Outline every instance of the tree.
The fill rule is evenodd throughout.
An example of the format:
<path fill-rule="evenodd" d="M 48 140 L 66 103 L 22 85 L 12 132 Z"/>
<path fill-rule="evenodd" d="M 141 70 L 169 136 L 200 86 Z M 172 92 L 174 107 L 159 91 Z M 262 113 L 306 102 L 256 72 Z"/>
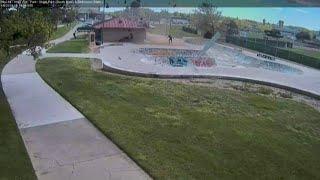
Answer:
<path fill-rule="evenodd" d="M 276 29 L 273 29 L 269 30 L 265 30 L 265 35 L 268 36 L 276 38 L 280 38 L 284 37 L 282 36 L 280 31 Z"/>
<path fill-rule="evenodd" d="M 42 12 L 31 10 L 29 16 L 26 17 L 26 22 L 28 25 L 28 27 L 24 34 L 27 42 L 27 47 L 30 48 L 31 52 L 33 56 L 36 56 L 36 46 L 41 46 L 46 42 L 48 41 L 52 32 L 52 24 L 49 23 L 51 22 L 46 21 L 46 19 Z"/>
<path fill-rule="evenodd" d="M 195 27 L 201 31 L 203 33 L 207 35 L 213 35 L 218 26 L 219 22 L 221 18 L 221 12 L 217 10 L 217 9 L 212 3 L 208 2 L 204 2 L 195 12 L 193 19 L 193 23 Z"/>
<path fill-rule="evenodd" d="M 299 40 L 311 40 L 311 36 L 309 32 L 307 31 L 302 31 L 296 34 L 296 38 Z"/>
<path fill-rule="evenodd" d="M 32 53 L 36 48 L 36 46 L 40 46 L 44 44 L 48 40 L 50 35 L 52 31 L 52 24 L 48 20 L 46 16 L 41 10 L 31 9 L 26 9 L 7 13 L 3 16 L 1 18 L 0 26 L 1 30 L 0 37 L 1 42 L 0 45 L 0 49 L 4 49 L 7 52 L 9 52 L 9 47 L 17 45 L 22 45 L 26 46 L 31 49 Z"/>
<path fill-rule="evenodd" d="M 50 20 L 53 25 L 55 30 L 57 29 L 59 22 L 60 20 L 61 22 L 64 17 L 62 9 L 61 9 L 57 7 L 53 7 L 51 10 L 50 15 L 51 15 Z"/>
<path fill-rule="evenodd" d="M 226 34 L 229 35 L 235 35 L 239 34 L 239 30 L 238 26 L 234 20 L 230 19 L 231 20 L 227 20 L 225 23 L 226 29 Z"/>
<path fill-rule="evenodd" d="M 130 7 L 133 8 L 137 8 L 141 7 L 141 1 L 139 0 L 134 0 L 133 2 L 132 0 Z"/>
<path fill-rule="evenodd" d="M 25 20 L 24 20 L 26 16 L 21 13 L 17 11 L 7 11 L 7 12 L 2 15 L 4 16 L 1 16 L 0 25 L 1 32 L 0 34 L 0 38 L 1 44 L 0 42 L 0 47 L 8 52 L 9 51 L 9 47 L 14 45 L 17 44 L 24 44 L 25 42 L 25 33 L 28 27 L 28 26 Z"/>
<path fill-rule="evenodd" d="M 65 16 L 63 22 L 68 23 L 73 23 L 71 22 L 75 21 L 76 17 L 76 11 L 71 9 L 69 10 L 68 10 L 65 12 Z"/>

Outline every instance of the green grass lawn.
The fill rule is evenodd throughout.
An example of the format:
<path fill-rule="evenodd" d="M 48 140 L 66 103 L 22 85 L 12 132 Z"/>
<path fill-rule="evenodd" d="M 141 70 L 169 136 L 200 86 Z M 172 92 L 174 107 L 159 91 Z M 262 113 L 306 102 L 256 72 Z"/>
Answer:
<path fill-rule="evenodd" d="M 92 71 L 89 62 L 81 59 L 67 59 L 52 58 L 38 61 L 37 70 L 46 81 L 77 108 L 103 132 L 124 150 L 132 158 L 156 179 L 320 179 L 320 173 L 320 113 L 309 106 L 286 99 L 276 99 L 251 93 L 223 90 L 208 87 L 176 83 L 169 81 L 124 76 Z"/>
<path fill-rule="evenodd" d="M 63 36 L 71 30 L 76 24 L 76 22 L 71 23 L 68 27 L 66 23 L 65 26 L 57 28 L 57 30 L 53 32 L 53 33 L 50 38 L 50 40 L 53 40 L 59 38 Z"/>
<path fill-rule="evenodd" d="M 155 25 L 155 28 L 150 28 L 149 27 L 148 32 L 153 34 L 168 35 L 167 31 L 174 37 L 176 38 L 191 37 L 199 37 L 199 35 L 191 33 L 186 32 L 182 30 L 182 26 L 172 26 L 170 30 L 167 30 L 166 31 L 166 26 L 163 24 L 158 24 L 160 25 Z M 167 28 L 169 29 L 169 25 Z"/>
<path fill-rule="evenodd" d="M 55 46 L 51 48 L 46 52 L 50 53 L 87 53 L 90 51 L 89 46 L 88 40 L 84 39 L 86 38 L 83 38 L 79 39 L 72 39 L 68 41 L 66 41 Z"/>
<path fill-rule="evenodd" d="M 36 178 L 29 158 L 25 148 L 14 118 L 2 88 L 2 84 L 0 82 L 0 180 L 35 180 Z M 0 58 L 0 73 L 6 62 L 11 58 Z"/>
<path fill-rule="evenodd" d="M 320 60 L 320 51 L 316 51 L 303 49 L 297 48 L 288 48 L 286 49 L 297 53 L 300 54 L 316 58 Z"/>

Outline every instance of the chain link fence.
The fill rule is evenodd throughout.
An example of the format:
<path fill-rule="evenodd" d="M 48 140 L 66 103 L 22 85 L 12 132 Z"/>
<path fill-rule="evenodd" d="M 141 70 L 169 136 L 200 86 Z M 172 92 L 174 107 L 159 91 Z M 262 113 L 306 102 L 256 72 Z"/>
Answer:
<path fill-rule="evenodd" d="M 298 63 L 315 68 L 320 69 L 320 57 L 318 58 L 310 56 L 306 54 L 302 54 L 294 52 L 295 51 L 290 50 L 292 47 L 292 43 L 285 42 L 283 41 L 267 40 L 263 39 L 249 38 L 234 36 L 227 36 L 226 38 L 226 42 L 234 44 L 243 47 L 261 52 L 267 54 L 277 57 L 285 59 Z"/>

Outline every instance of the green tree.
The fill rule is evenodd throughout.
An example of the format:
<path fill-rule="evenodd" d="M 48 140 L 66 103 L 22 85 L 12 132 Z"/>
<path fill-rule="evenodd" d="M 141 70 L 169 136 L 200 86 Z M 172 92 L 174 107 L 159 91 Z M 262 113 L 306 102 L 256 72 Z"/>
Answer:
<path fill-rule="evenodd" d="M 269 30 L 265 30 L 265 35 L 268 36 L 276 38 L 280 38 L 284 37 L 282 36 L 280 31 L 276 29 L 273 29 Z"/>
<path fill-rule="evenodd" d="M 1 31 L 0 36 L 1 44 L 0 42 L 0 47 L 5 50 L 8 51 L 10 46 L 12 46 L 16 44 L 21 44 L 25 43 L 25 33 L 27 30 L 28 25 L 24 19 L 26 16 L 17 11 L 8 11 L 2 14 L 4 15 L 2 16 L 1 17 L 0 27 Z"/>
<path fill-rule="evenodd" d="M 76 11 L 71 9 L 64 12 L 65 16 L 63 20 L 63 22 L 68 23 L 73 23 L 71 22 L 75 21 L 76 17 Z"/>
<path fill-rule="evenodd" d="M 139 0 L 134 0 L 133 2 L 132 0 L 130 7 L 133 8 L 137 8 L 141 7 L 141 1 Z"/>
<path fill-rule="evenodd" d="M 309 32 L 307 31 L 302 31 L 296 34 L 296 38 L 299 40 L 311 40 L 311 36 Z"/>
<path fill-rule="evenodd" d="M 225 22 L 226 24 L 225 23 L 226 27 L 226 34 L 229 35 L 234 35 L 239 34 L 239 30 L 238 26 L 234 20 L 230 19 Z"/>
<path fill-rule="evenodd" d="M 26 21 L 28 25 L 27 31 L 25 33 L 25 37 L 27 41 L 27 45 L 31 50 L 32 54 L 35 55 L 35 50 L 36 46 L 41 46 L 46 42 L 49 40 L 50 36 L 52 33 L 52 24 L 49 23 L 51 22 L 46 21 L 45 17 L 42 12 L 36 11 L 31 11 L 30 14 L 31 15 L 27 17 Z"/>
<path fill-rule="evenodd" d="M 40 46 L 44 44 L 48 40 L 51 33 L 52 33 L 52 26 L 51 22 L 47 18 L 43 11 L 38 9 L 22 9 L 18 11 L 6 12 L 2 15 L 0 21 L 0 27 L 1 31 L 0 36 L 1 43 L 0 44 L 0 48 L 6 50 L 4 51 L 9 52 L 9 48 L 16 45 L 23 45 L 30 49 L 34 51 L 36 46 Z"/>
<path fill-rule="evenodd" d="M 54 29 L 56 30 L 60 21 L 62 21 L 63 17 L 64 19 L 64 14 L 62 10 L 63 9 L 61 9 L 57 7 L 56 8 L 52 8 L 50 13 L 51 17 L 51 19 L 50 19 L 52 24 L 53 24 Z"/>

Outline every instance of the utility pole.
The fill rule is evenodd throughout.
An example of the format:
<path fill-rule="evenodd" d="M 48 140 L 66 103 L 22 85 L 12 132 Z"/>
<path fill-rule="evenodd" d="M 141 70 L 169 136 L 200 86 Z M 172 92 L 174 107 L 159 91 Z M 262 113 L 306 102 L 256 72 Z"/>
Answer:
<path fill-rule="evenodd" d="M 101 44 L 105 43 L 104 42 L 103 36 L 103 32 L 105 27 L 105 22 L 104 24 L 105 18 L 105 12 L 106 4 L 106 0 L 104 0 L 103 7 L 103 18 L 102 22 L 103 24 L 101 32 Z"/>

